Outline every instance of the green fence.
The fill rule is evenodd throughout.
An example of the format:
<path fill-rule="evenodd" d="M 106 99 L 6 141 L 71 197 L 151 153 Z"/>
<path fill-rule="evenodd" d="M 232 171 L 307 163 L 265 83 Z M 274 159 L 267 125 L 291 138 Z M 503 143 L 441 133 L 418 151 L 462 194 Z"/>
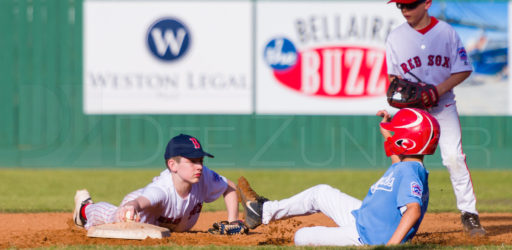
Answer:
<path fill-rule="evenodd" d="M 1 0 L 0 5 L 0 78 L 0 108 L 2 116 L 0 131 L 0 167 L 163 167 L 163 150 L 169 138 L 181 132 L 196 135 L 208 151 L 217 157 L 207 161 L 210 166 L 233 168 L 243 167 L 250 168 L 381 168 L 389 164 L 382 150 L 382 140 L 377 129 L 378 118 L 371 116 L 272 116 L 250 115 L 84 115 L 82 104 L 82 0 Z M 490 169 L 508 168 L 512 166 L 512 117 L 472 117 L 461 117 L 463 133 L 464 150 L 471 168 Z M 441 168 L 440 158 L 438 154 L 426 160 L 430 167 Z"/>

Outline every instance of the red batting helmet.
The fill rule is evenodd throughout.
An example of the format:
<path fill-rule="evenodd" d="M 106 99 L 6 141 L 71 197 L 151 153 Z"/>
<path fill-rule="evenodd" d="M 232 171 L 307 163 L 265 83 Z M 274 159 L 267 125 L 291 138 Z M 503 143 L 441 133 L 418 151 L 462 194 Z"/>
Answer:
<path fill-rule="evenodd" d="M 384 145 L 387 156 L 394 155 L 427 155 L 434 154 L 437 146 L 440 134 L 440 129 L 438 121 L 426 111 L 420 109 L 410 108 L 404 108 L 397 112 L 390 122 L 384 123 L 380 123 L 380 127 L 395 133 L 385 141 Z"/>

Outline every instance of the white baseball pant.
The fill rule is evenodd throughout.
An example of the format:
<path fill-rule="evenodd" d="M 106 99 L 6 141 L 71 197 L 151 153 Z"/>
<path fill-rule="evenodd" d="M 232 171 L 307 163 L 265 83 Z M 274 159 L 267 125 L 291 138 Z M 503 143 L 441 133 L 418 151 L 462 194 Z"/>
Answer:
<path fill-rule="evenodd" d="M 360 208 L 362 202 L 357 199 L 339 191 L 339 190 L 325 184 L 321 184 L 310 188 L 289 198 L 278 201 L 269 201 L 264 203 L 263 207 L 262 222 L 267 225 L 270 221 L 294 216 L 303 215 L 321 212 L 331 218 L 339 227 L 327 227 L 321 226 L 300 228 L 296 233 L 294 237 L 295 245 L 311 245 L 315 246 L 322 245 L 334 245 L 338 246 L 357 245 L 363 245 L 359 239 L 359 235 L 356 228 L 356 221 L 351 211 Z"/>
<path fill-rule="evenodd" d="M 117 222 L 115 216 L 116 212 L 119 207 L 106 202 L 99 202 L 88 205 L 85 209 L 85 211 L 87 222 L 84 226 L 85 229 L 88 229 L 93 226 L 111 223 Z M 120 206 L 122 206 L 127 202 L 135 199 L 141 195 L 141 190 L 137 190 L 125 196 Z"/>
<path fill-rule="evenodd" d="M 476 199 L 473 188 L 470 172 L 466 163 L 466 157 L 462 150 L 461 131 L 459 116 L 457 110 L 455 101 L 447 103 L 441 103 L 436 107 L 433 108 L 430 112 L 439 122 L 441 130 L 441 134 L 438 145 L 440 147 L 443 165 L 448 169 L 456 198 L 457 203 L 457 207 L 459 210 L 478 214 L 476 207 Z"/>

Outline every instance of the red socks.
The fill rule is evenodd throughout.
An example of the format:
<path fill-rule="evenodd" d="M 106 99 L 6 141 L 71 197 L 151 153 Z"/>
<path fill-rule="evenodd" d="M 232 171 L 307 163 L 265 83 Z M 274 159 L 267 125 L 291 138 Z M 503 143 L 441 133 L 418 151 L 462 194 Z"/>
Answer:
<path fill-rule="evenodd" d="M 81 208 L 80 214 L 82 217 L 82 219 L 83 217 L 86 221 L 87 219 L 85 212 L 86 207 L 92 203 L 86 203 L 88 204 L 84 204 Z"/>

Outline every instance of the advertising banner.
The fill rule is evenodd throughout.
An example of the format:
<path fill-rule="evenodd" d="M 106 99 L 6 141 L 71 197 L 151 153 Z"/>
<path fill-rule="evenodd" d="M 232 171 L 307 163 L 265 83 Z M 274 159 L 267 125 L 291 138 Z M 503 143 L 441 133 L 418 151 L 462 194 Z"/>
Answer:
<path fill-rule="evenodd" d="M 84 5 L 84 73 L 84 113 L 91 114 L 172 114 L 178 113 L 197 114 L 246 114 L 253 112 L 252 87 L 252 39 L 253 41 L 251 3 L 247 1 L 182 1 L 103 1 L 85 0 Z"/>
<path fill-rule="evenodd" d="M 256 76 L 256 112 L 262 114 L 374 114 L 379 109 L 387 107 L 385 92 L 388 84 L 385 60 L 385 40 L 389 32 L 404 20 L 399 11 L 394 5 L 379 4 L 375 2 L 357 1 L 349 2 L 313 1 L 287 2 L 257 2 Z"/>

